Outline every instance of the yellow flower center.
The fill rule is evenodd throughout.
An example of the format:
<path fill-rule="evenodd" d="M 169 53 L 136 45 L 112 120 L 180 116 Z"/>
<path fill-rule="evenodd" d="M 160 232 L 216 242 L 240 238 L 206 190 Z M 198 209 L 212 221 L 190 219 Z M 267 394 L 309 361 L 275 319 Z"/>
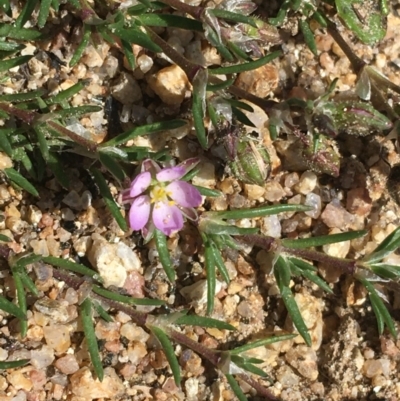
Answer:
<path fill-rule="evenodd" d="M 164 202 L 168 203 L 169 205 L 173 205 L 176 203 L 167 197 L 171 195 L 164 187 L 160 186 L 155 186 L 150 190 L 151 203 Z"/>

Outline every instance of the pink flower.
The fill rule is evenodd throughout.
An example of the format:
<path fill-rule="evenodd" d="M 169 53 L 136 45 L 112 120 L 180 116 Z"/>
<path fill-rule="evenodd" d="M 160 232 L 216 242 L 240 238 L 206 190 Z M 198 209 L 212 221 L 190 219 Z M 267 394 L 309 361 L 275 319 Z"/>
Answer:
<path fill-rule="evenodd" d="M 134 230 L 142 230 L 142 234 L 145 239 L 150 239 L 155 227 L 168 236 L 177 231 L 182 229 L 185 217 L 193 220 L 197 220 L 197 214 L 194 208 L 200 206 L 202 199 L 200 192 L 192 185 L 187 182 L 180 180 L 184 175 L 198 164 L 199 158 L 192 158 L 174 167 L 161 169 L 155 162 L 149 159 L 145 160 L 142 165 L 141 172 L 132 182 L 130 188 L 123 193 L 123 200 L 132 202 L 129 214 L 129 221 L 130 227 Z"/>

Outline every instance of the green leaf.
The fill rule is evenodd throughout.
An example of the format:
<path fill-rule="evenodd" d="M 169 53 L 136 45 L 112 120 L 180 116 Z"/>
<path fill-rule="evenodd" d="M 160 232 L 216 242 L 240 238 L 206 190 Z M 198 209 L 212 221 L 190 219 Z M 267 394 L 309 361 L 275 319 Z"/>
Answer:
<path fill-rule="evenodd" d="M 178 15 L 164 14 L 157 14 L 154 13 L 150 14 L 141 14 L 136 18 L 145 26 L 150 26 L 165 27 L 169 28 L 173 27 L 192 31 L 203 32 L 203 27 L 201 22 L 194 19 L 183 17 Z"/>
<path fill-rule="evenodd" d="M 171 368 L 176 386 L 180 386 L 181 378 L 180 367 L 176 356 L 171 342 L 166 333 L 161 329 L 155 326 L 148 326 L 154 335 L 159 341 Z"/>
<path fill-rule="evenodd" d="M 23 284 L 21 279 L 20 276 L 13 271 L 13 275 L 14 283 L 17 295 L 18 305 L 20 309 L 24 316 L 26 316 L 27 310 L 27 305 L 26 296 Z M 26 336 L 28 328 L 26 317 L 22 318 L 24 319 L 20 319 L 20 334 L 23 339 Z"/>
<path fill-rule="evenodd" d="M 113 322 L 114 320 L 101 305 L 101 304 L 97 302 L 93 302 L 92 305 L 98 314 L 104 321 L 109 322 Z"/>
<path fill-rule="evenodd" d="M 230 356 L 231 355 L 239 355 L 239 354 L 250 350 L 259 347 L 271 344 L 277 342 L 282 341 L 289 340 L 297 336 L 297 334 L 283 334 L 281 335 L 276 335 L 272 337 L 265 338 L 252 342 L 246 344 L 229 351 Z"/>
<path fill-rule="evenodd" d="M 257 128 L 256 127 L 246 115 L 245 113 L 244 113 L 239 109 L 235 107 L 232 107 L 232 112 L 238 121 L 247 126 L 249 126 L 255 128 Z"/>
<path fill-rule="evenodd" d="M 226 89 L 227 88 L 234 84 L 235 80 L 235 79 L 231 78 L 233 79 L 228 79 L 225 81 L 221 81 L 220 83 L 216 84 L 207 84 L 206 89 L 206 90 L 210 92 L 214 92 Z"/>
<path fill-rule="evenodd" d="M 140 298 L 133 298 L 129 296 L 122 295 L 112 291 L 107 290 L 98 286 L 94 285 L 91 290 L 95 293 L 111 300 L 131 305 L 160 306 L 165 304 L 165 302 L 161 300 L 154 299 Z"/>
<path fill-rule="evenodd" d="M 211 246 L 213 251 L 215 264 L 218 270 L 226 283 L 228 284 L 230 283 L 230 279 L 228 271 L 222 258 L 222 256 L 220 250 L 213 243 Z"/>
<path fill-rule="evenodd" d="M 14 27 L 9 24 L 0 24 L 0 37 L 5 36 L 9 39 L 14 39 L 24 41 L 30 41 L 43 39 L 46 37 L 42 33 L 34 29 L 26 28 L 18 28 Z"/>
<path fill-rule="evenodd" d="M 94 370 L 100 382 L 103 381 L 104 373 L 99 351 L 95 330 L 92 319 L 92 303 L 89 298 L 86 298 L 81 305 L 81 316 L 83 329 L 89 353 Z"/>
<path fill-rule="evenodd" d="M 41 0 L 40 3 L 39 13 L 38 17 L 38 21 L 37 23 L 39 28 L 43 28 L 45 26 L 48 16 L 49 16 L 50 8 L 52 4 L 52 0 Z"/>
<path fill-rule="evenodd" d="M 25 56 L 21 56 L 6 60 L 4 60 L 0 61 L 0 72 L 4 72 L 10 70 L 10 69 L 23 64 L 27 63 L 33 56 L 29 55 Z"/>
<path fill-rule="evenodd" d="M 46 130 L 44 126 L 39 124 L 34 125 L 34 130 L 36 133 L 40 150 L 44 160 L 47 162 L 49 159 L 49 147 L 46 140 L 45 136 L 46 134 Z"/>
<path fill-rule="evenodd" d="M 10 142 L 8 138 L 7 133 L 10 130 L 8 129 L 0 129 L 0 147 L 8 156 L 12 157 L 13 150 Z M 14 129 L 10 129 L 11 133 L 13 130 Z"/>
<path fill-rule="evenodd" d="M 22 320 L 26 320 L 26 315 L 22 309 L 2 296 L 0 296 L 0 309 Z"/>
<path fill-rule="evenodd" d="M 314 55 L 317 56 L 318 54 L 317 47 L 314 35 L 310 28 L 309 23 L 305 20 L 299 19 L 299 25 L 301 30 L 303 34 L 304 40 L 307 45 Z"/>
<path fill-rule="evenodd" d="M 12 242 L 12 239 L 9 237 L 3 234 L 0 234 L 0 241 L 5 242 Z"/>
<path fill-rule="evenodd" d="M 298 249 L 321 246 L 334 243 L 351 240 L 365 236 L 368 232 L 364 230 L 358 230 L 360 231 L 355 231 L 343 233 L 327 235 L 323 236 L 293 240 L 285 239 L 282 240 L 282 245 L 288 248 Z"/>
<path fill-rule="evenodd" d="M 25 267 L 29 265 L 37 262 L 42 259 L 41 255 L 34 254 L 32 253 L 27 253 L 29 254 L 21 255 L 16 255 L 11 262 L 10 260 L 9 262 L 10 266 L 15 269 L 19 270 L 23 270 Z"/>
<path fill-rule="evenodd" d="M 27 365 L 30 361 L 29 359 L 20 359 L 22 360 L 12 361 L 1 361 L 0 364 L 0 369 L 12 369 L 20 367 Z"/>
<path fill-rule="evenodd" d="M 133 53 L 131 44 L 125 40 L 121 39 L 121 44 L 122 48 L 127 60 L 129 65 L 133 72 L 134 69 L 135 71 L 136 66 L 136 62 L 134 53 Z"/>
<path fill-rule="evenodd" d="M 84 265 L 69 261 L 70 260 L 62 259 L 57 257 L 51 256 L 41 257 L 43 262 L 72 272 L 81 274 L 92 278 L 98 281 L 102 282 L 101 278 L 96 271 L 93 270 Z"/>
<path fill-rule="evenodd" d="M 69 65 L 71 68 L 75 66 L 78 62 L 82 56 L 84 51 L 88 47 L 89 41 L 91 34 L 91 29 L 88 25 L 84 24 L 83 25 L 83 36 L 81 41 L 70 60 Z"/>
<path fill-rule="evenodd" d="M 136 137 L 148 135 L 157 132 L 161 131 L 165 131 L 174 129 L 179 128 L 187 124 L 187 122 L 183 120 L 169 120 L 171 121 L 158 122 L 137 127 L 131 130 L 119 135 L 112 139 L 102 144 L 100 147 L 103 148 L 116 146 L 124 143 Z"/>
<path fill-rule="evenodd" d="M 216 328 L 222 330 L 236 330 L 235 327 L 225 322 L 215 319 L 208 317 L 193 315 L 185 315 L 178 318 L 175 322 L 176 324 L 185 325 L 204 327 L 211 328 Z"/>
<path fill-rule="evenodd" d="M 87 80 L 83 80 L 81 81 L 62 91 L 61 91 L 56 95 L 46 100 L 47 105 L 62 103 L 61 102 L 68 100 L 75 95 L 81 91 L 86 85 L 87 87 L 88 81 Z"/>
<path fill-rule="evenodd" d="M 214 8 L 209 10 L 210 14 L 212 14 L 216 17 L 219 18 L 238 23 L 241 23 L 248 24 L 254 27 L 254 28 L 258 28 L 256 23 L 252 17 L 249 17 L 245 15 L 225 10 L 221 9 Z"/>
<path fill-rule="evenodd" d="M 115 219 L 119 226 L 123 231 L 127 231 L 128 229 L 127 223 L 120 210 L 118 206 L 114 200 L 111 193 L 106 181 L 103 176 L 99 170 L 95 168 L 91 168 L 90 171 L 93 174 L 95 181 L 99 188 L 101 194 L 106 205 Z"/>
<path fill-rule="evenodd" d="M 378 324 L 379 334 L 381 335 L 383 332 L 383 326 L 382 322 L 385 323 L 394 339 L 398 338 L 397 337 L 397 331 L 393 320 L 390 314 L 376 290 L 372 283 L 366 279 L 361 277 L 356 278 L 362 283 L 369 293 L 369 297 L 375 314 L 377 318 Z"/>
<path fill-rule="evenodd" d="M 26 289 L 31 292 L 34 296 L 38 297 L 40 294 L 36 286 L 32 280 L 28 275 L 25 270 L 21 270 L 23 271 L 16 272 L 20 277 L 23 284 Z"/>
<path fill-rule="evenodd" d="M 289 287 L 291 278 L 291 273 L 290 266 L 287 262 L 286 259 L 281 256 L 278 256 L 275 263 L 274 270 L 275 277 L 277 281 L 278 287 L 279 287 L 281 291 L 283 287 Z"/>
<path fill-rule="evenodd" d="M 400 245 L 400 227 L 398 227 L 382 241 L 379 245 L 373 252 L 362 259 L 363 262 L 367 262 L 369 264 L 373 264 L 379 262 L 391 253 L 397 249 Z"/>
<path fill-rule="evenodd" d="M 126 174 L 122 167 L 120 165 L 115 159 L 115 158 L 108 154 L 104 151 L 100 151 L 98 154 L 100 162 L 104 165 L 107 169 L 117 180 L 121 182 L 126 178 Z"/>
<path fill-rule="evenodd" d="M 227 211 L 215 212 L 206 212 L 211 218 L 215 216 L 220 219 L 236 219 L 253 218 L 266 216 L 280 213 L 289 212 L 299 212 L 308 211 L 312 210 L 312 207 L 306 205 L 286 204 L 280 205 L 267 205 L 259 207 L 246 209 L 240 209 Z"/>
<path fill-rule="evenodd" d="M 48 167 L 49 167 L 59 183 L 66 189 L 70 188 L 70 181 L 68 176 L 65 171 L 65 167 L 62 164 L 57 156 L 53 153 L 49 153 L 47 163 Z"/>
<path fill-rule="evenodd" d="M 300 334 L 303 338 L 308 346 L 311 346 L 311 338 L 306 325 L 302 317 L 299 309 L 291 291 L 289 287 L 282 287 L 281 293 L 282 299 L 291 318 L 295 327 Z"/>
<path fill-rule="evenodd" d="M 153 52 L 158 53 L 162 52 L 162 50 L 159 46 L 155 44 L 149 36 L 138 29 L 138 28 L 134 26 L 127 29 L 121 29 L 123 28 L 113 30 L 113 34 L 131 44 L 136 44 L 141 46 Z"/>
<path fill-rule="evenodd" d="M 385 13 L 381 14 L 377 1 L 367 0 L 335 0 L 336 8 L 339 16 L 344 22 L 350 30 L 352 30 L 358 38 L 366 44 L 374 46 L 379 41 L 383 39 L 386 33 L 386 30 L 384 26 L 384 17 Z"/>
<path fill-rule="evenodd" d="M 207 286 L 207 305 L 206 314 L 209 315 L 213 312 L 214 307 L 214 303 L 216 292 L 216 274 L 214 253 L 211 245 L 207 242 L 205 245 L 205 254 L 204 252 Z"/>
<path fill-rule="evenodd" d="M 210 74 L 222 75 L 227 74 L 240 73 L 246 71 L 250 71 L 258 68 L 270 62 L 281 55 L 281 51 L 276 51 L 257 60 L 246 63 L 225 67 L 213 68 L 209 68 L 208 70 Z"/>
<path fill-rule="evenodd" d="M 236 108 L 245 110 L 252 113 L 254 112 L 254 108 L 250 105 L 247 103 L 234 99 L 230 99 L 226 98 L 227 99 L 224 99 L 227 103 Z"/>
<path fill-rule="evenodd" d="M 369 265 L 372 271 L 376 274 L 382 277 L 389 279 L 397 279 L 400 275 L 400 266 L 386 264 L 384 263 L 378 263 L 374 264 Z"/>
<path fill-rule="evenodd" d="M 74 117 L 78 118 L 85 114 L 92 113 L 94 113 L 102 110 L 103 109 L 99 106 L 90 105 L 87 105 L 83 106 L 78 106 L 56 111 L 42 116 L 44 117 L 39 117 L 38 121 L 45 121 L 49 119 L 64 118 L 70 117 Z M 61 101 L 64 102 L 65 100 Z"/>
<path fill-rule="evenodd" d="M 27 93 L 22 93 L 8 94 L 0 95 L 0 101 L 16 103 L 20 102 L 24 102 L 37 99 L 37 98 L 42 96 L 46 94 L 46 90 L 42 89 L 38 89 L 38 90 L 26 92 Z M 0 51 L 1 49 L 1 44 L 0 46 Z M 2 43 L 1 41 L 0 44 Z"/>
<path fill-rule="evenodd" d="M 160 230 L 156 229 L 154 231 L 154 238 L 156 243 L 156 247 L 158 252 L 160 261 L 170 282 L 175 282 L 176 275 L 170 255 L 168 248 L 167 241 L 167 237 Z"/>
<path fill-rule="evenodd" d="M 14 26 L 18 29 L 22 28 L 25 24 L 31 17 L 33 13 L 38 0 L 27 0 L 22 10 L 19 15 L 15 21 Z"/>
<path fill-rule="evenodd" d="M 199 186 L 193 185 L 200 193 L 201 195 L 211 197 L 218 197 L 222 195 L 222 192 L 218 190 L 207 188 Z"/>
<path fill-rule="evenodd" d="M 248 401 L 247 397 L 246 397 L 238 383 L 235 379 L 232 374 L 225 374 L 225 375 L 230 386 L 232 390 L 238 399 L 240 401 Z"/>

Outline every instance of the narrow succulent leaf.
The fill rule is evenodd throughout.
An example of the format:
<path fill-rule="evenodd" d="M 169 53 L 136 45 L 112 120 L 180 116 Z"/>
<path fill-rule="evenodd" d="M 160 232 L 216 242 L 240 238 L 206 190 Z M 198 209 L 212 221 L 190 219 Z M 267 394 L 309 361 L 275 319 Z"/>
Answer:
<path fill-rule="evenodd" d="M 382 335 L 384 331 L 385 324 L 384 319 L 376 302 L 378 300 L 374 297 L 369 296 L 371 297 L 369 297 L 371 304 L 372 308 L 376 318 L 378 330 L 379 335 Z"/>
<path fill-rule="evenodd" d="M 11 144 L 8 138 L 7 133 L 8 129 L 0 129 L 0 147 L 8 156 L 12 157 L 13 151 Z"/>
<path fill-rule="evenodd" d="M 236 330 L 235 327 L 225 322 L 215 319 L 208 317 L 193 315 L 185 315 L 178 318 L 175 322 L 176 324 L 185 325 L 204 327 L 211 328 L 216 328 L 220 330 Z"/>
<path fill-rule="evenodd" d="M 217 217 L 220 219 L 236 219 L 253 218 L 266 216 L 280 213 L 289 212 L 301 212 L 313 210 L 311 206 L 305 205 L 285 204 L 280 205 L 268 205 L 254 208 L 244 209 L 240 209 L 227 211 L 215 212 L 208 212 L 209 215 Z"/>
<path fill-rule="evenodd" d="M 302 275 L 309 280 L 320 287 L 322 289 L 327 292 L 331 294 L 333 294 L 333 291 L 325 281 L 315 273 L 312 272 L 308 270 L 305 270 L 301 272 Z"/>
<path fill-rule="evenodd" d="M 103 151 L 101 151 L 97 154 L 99 155 L 99 160 L 116 179 L 121 182 L 125 179 L 126 175 L 125 171 L 123 169 L 117 161 L 110 155 Z"/>
<path fill-rule="evenodd" d="M 14 283 L 16 291 L 18 303 L 18 305 L 23 314 L 26 316 L 27 310 L 27 304 L 25 290 L 21 279 L 19 275 L 13 273 L 13 275 Z M 28 326 L 26 318 L 22 319 L 20 319 L 20 334 L 22 338 L 26 338 L 25 337 L 27 333 Z"/>
<path fill-rule="evenodd" d="M 383 330 L 381 327 L 381 320 L 385 323 L 394 339 L 397 338 L 397 331 L 393 320 L 390 314 L 379 295 L 374 286 L 371 282 L 364 278 L 356 277 L 364 286 L 367 290 L 369 294 L 370 300 L 374 306 L 373 308 L 378 320 L 379 327 L 382 332 L 380 332 L 381 335 Z"/>
<path fill-rule="evenodd" d="M 40 3 L 39 13 L 38 18 L 38 23 L 37 21 L 38 26 L 40 29 L 44 27 L 46 23 L 48 16 L 49 16 L 50 8 L 52 4 L 52 0 L 41 0 Z"/>
<path fill-rule="evenodd" d="M 110 147 L 115 146 L 126 143 L 128 141 L 139 136 L 143 136 L 151 134 L 157 132 L 161 131 L 165 131 L 174 129 L 179 128 L 187 124 L 187 122 L 183 120 L 172 120 L 170 121 L 158 122 L 137 127 L 129 131 L 125 132 L 106 142 L 99 147 Z"/>
<path fill-rule="evenodd" d="M 40 295 L 39 291 L 36 286 L 32 280 L 24 270 L 16 273 L 17 274 L 20 276 L 23 286 L 35 296 L 37 297 Z"/>
<path fill-rule="evenodd" d="M 286 259 L 288 260 L 295 265 L 302 271 L 306 271 L 305 270 L 312 272 L 316 272 L 317 270 L 317 268 L 311 264 L 301 259 L 290 257 Z"/>
<path fill-rule="evenodd" d="M 12 15 L 11 13 L 10 0 L 0 0 L 0 9 L 3 10 L 10 18 Z"/>
<path fill-rule="evenodd" d="M 214 303 L 216 292 L 216 277 L 215 260 L 213 250 L 210 244 L 208 242 L 205 246 L 205 263 L 207 283 L 207 305 L 206 314 L 209 315 L 213 312 L 214 308 Z"/>
<path fill-rule="evenodd" d="M 335 0 L 335 3 L 338 14 L 341 19 L 354 34 L 364 43 L 370 45 L 374 45 L 379 41 L 383 39 L 386 33 L 384 26 L 384 16 L 377 10 L 371 9 L 362 18 L 357 10 L 359 7 L 363 7 L 363 0 Z"/>
<path fill-rule="evenodd" d="M 253 61 L 252 60 L 252 58 L 248 54 L 232 41 L 228 41 L 227 44 L 228 49 L 235 55 L 237 59 L 249 62 Z"/>
<path fill-rule="evenodd" d="M 206 106 L 205 102 L 206 94 L 206 88 L 208 77 L 207 71 L 204 69 L 200 69 L 194 77 L 192 82 L 193 88 L 192 103 L 192 107 L 193 121 L 196 132 L 197 137 L 199 142 L 203 149 L 208 149 L 208 142 L 205 128 L 204 123 L 204 119 Z"/>
<path fill-rule="evenodd" d="M 214 92 L 226 89 L 227 88 L 234 84 L 235 80 L 235 79 L 231 78 L 233 79 L 228 79 L 217 84 L 209 84 L 206 86 L 206 90 L 210 92 Z M 242 103 L 246 104 L 247 103 L 241 102 Z"/>
<path fill-rule="evenodd" d="M 46 133 L 46 130 L 44 126 L 39 124 L 34 125 L 34 130 L 36 133 L 40 150 L 42 154 L 43 158 L 46 162 L 49 160 L 49 145 L 48 145 L 45 137 Z"/>
<path fill-rule="evenodd" d="M 355 231 L 328 235 L 316 237 L 300 239 L 293 240 L 287 239 L 282 239 L 282 245 L 288 248 L 298 249 L 321 246 L 334 243 L 351 240 L 365 236 L 368 233 L 364 230 L 358 230 L 360 231 Z"/>
<path fill-rule="evenodd" d="M 164 14 L 157 14 L 154 13 L 150 14 L 143 14 L 138 16 L 137 18 L 143 25 L 153 27 L 155 26 L 160 27 L 165 27 L 169 28 L 173 27 L 192 31 L 203 32 L 203 26 L 201 22 L 190 18 L 183 17 L 178 15 Z"/>
<path fill-rule="evenodd" d="M 92 289 L 93 292 L 105 298 L 115 301 L 131 305 L 157 306 L 165 305 L 165 301 L 155 299 L 139 298 L 133 298 L 129 296 L 122 295 L 112 291 L 107 290 L 98 286 L 94 285 Z"/>
<path fill-rule="evenodd" d="M 84 265 L 80 264 L 64 259 L 52 256 L 47 256 L 41 258 L 43 262 L 51 265 L 56 266 L 69 271 L 87 276 L 92 278 L 98 281 L 102 282 L 101 278 L 96 271 L 93 270 Z"/>
<path fill-rule="evenodd" d="M 43 116 L 38 118 L 38 121 L 42 121 L 44 120 L 61 118 L 74 117 L 78 118 L 85 114 L 98 112 L 102 110 L 103 109 L 99 106 L 91 105 L 87 105 L 83 106 L 72 107 L 65 109 L 56 111 Z"/>
<path fill-rule="evenodd" d="M 240 73 L 246 71 L 250 71 L 260 67 L 270 62 L 281 55 L 281 51 L 275 51 L 257 60 L 246 63 L 225 67 L 212 68 L 208 69 L 210 74 L 215 74 L 220 75 L 227 74 Z"/>
<path fill-rule="evenodd" d="M 0 295 L 0 309 L 22 320 L 26 320 L 26 315 L 22 310 L 22 309 L 15 304 L 11 302 L 4 297 Z"/>
<path fill-rule="evenodd" d="M 161 263 L 170 282 L 174 282 L 176 278 L 176 274 L 173 265 L 167 243 L 167 237 L 159 230 L 155 228 L 154 236 L 159 257 Z"/>
<path fill-rule="evenodd" d="M 0 364 L 0 369 L 12 369 L 20 367 L 27 365 L 30 361 L 29 359 L 20 359 L 22 360 L 10 361 L 1 361 Z"/>
<path fill-rule="evenodd" d="M 252 342 L 246 344 L 229 351 L 229 354 L 234 355 L 239 355 L 239 354 L 250 350 L 259 347 L 271 344 L 277 342 L 288 340 L 292 339 L 298 335 L 299 334 L 283 334 L 281 335 L 276 335 L 272 337 L 265 338 Z"/>
<path fill-rule="evenodd" d="M 232 390 L 238 399 L 240 401 L 248 401 L 248 400 L 246 396 L 232 374 L 225 374 L 225 375 L 230 386 Z"/>
<path fill-rule="evenodd" d="M 209 12 L 218 18 L 238 23 L 243 23 L 248 24 L 254 27 L 255 28 L 257 28 L 257 25 L 253 18 L 245 15 L 221 9 L 214 8 L 214 9 L 209 10 Z"/>
<path fill-rule="evenodd" d="M 395 250 L 400 247 L 400 227 L 398 227 L 382 241 L 379 245 L 373 252 L 362 259 L 362 261 L 371 264 L 379 262 Z"/>
<path fill-rule="evenodd" d="M 89 43 L 89 41 L 91 34 L 91 29 L 88 25 L 84 24 L 83 25 L 83 36 L 81 41 L 79 44 L 70 60 L 69 65 L 71 68 L 75 66 L 81 58 L 83 54 Z"/>
<path fill-rule="evenodd" d="M 91 168 L 90 170 L 93 176 L 105 203 L 109 210 L 112 215 L 115 219 L 120 228 L 124 231 L 128 231 L 128 225 L 118 206 L 114 200 L 109 188 L 105 179 L 99 170 L 95 168 Z"/>
<path fill-rule="evenodd" d="M 33 56 L 29 55 L 25 56 L 21 56 L 6 60 L 4 60 L 0 61 L 0 72 L 5 72 L 17 66 L 27 63 Z"/>
<path fill-rule="evenodd" d="M 224 281 L 228 284 L 230 283 L 230 279 L 229 274 L 222 257 L 220 250 L 213 243 L 211 246 L 213 251 L 215 264 L 222 277 Z"/>
<path fill-rule="evenodd" d="M 141 31 L 136 27 L 133 26 L 128 29 L 114 29 L 113 34 L 129 43 L 139 45 L 147 49 L 156 53 L 162 52 L 162 49 L 152 41 L 152 40 L 148 35 Z"/>
<path fill-rule="evenodd" d="M 62 91 L 46 100 L 47 105 L 53 104 L 57 104 L 66 100 L 68 100 L 72 97 L 78 93 L 88 84 L 88 80 L 83 80 Z"/>
<path fill-rule="evenodd" d="M 374 273 L 384 278 L 391 279 L 396 279 L 400 277 L 400 266 L 395 265 L 391 265 L 383 263 L 378 263 L 374 264 L 369 264 L 369 266 Z"/>
<path fill-rule="evenodd" d="M 279 288 L 281 291 L 283 287 L 289 287 L 291 278 L 291 272 L 289 263 L 282 256 L 278 256 L 275 262 L 274 271 L 275 277 Z"/>
<path fill-rule="evenodd" d="M 259 376 L 264 378 L 268 377 L 268 375 L 265 371 L 258 367 L 250 363 L 246 363 L 246 362 L 239 365 L 238 366 L 242 368 L 242 369 Z"/>
<path fill-rule="evenodd" d="M 295 327 L 300 334 L 303 338 L 308 346 L 311 346 L 311 338 L 306 325 L 296 302 L 291 291 L 289 287 L 283 287 L 281 290 L 282 299 L 291 318 Z"/>
<path fill-rule="evenodd" d="M 135 71 L 136 65 L 136 61 L 135 56 L 133 52 L 131 44 L 125 40 L 122 39 L 121 41 L 121 45 L 129 65 L 133 72 L 134 69 Z"/>
<path fill-rule="evenodd" d="M 227 99 L 224 99 L 227 103 L 234 107 L 245 110 L 252 113 L 254 112 L 254 108 L 250 105 L 247 103 L 233 99 L 225 98 Z"/>
<path fill-rule="evenodd" d="M 19 50 L 22 50 L 25 46 L 22 45 L 14 42 L 8 42 L 0 41 L 0 51 L 7 52 L 11 52 L 7 54 L 11 54 Z"/>
<path fill-rule="evenodd" d="M 48 156 L 47 164 L 56 178 L 57 180 L 61 185 L 63 187 L 67 189 L 70 188 L 70 181 L 68 176 L 65 172 L 65 167 L 64 167 L 55 153 L 49 153 Z"/>
<path fill-rule="evenodd" d="M 212 103 L 206 99 L 206 103 L 207 113 L 211 123 L 214 128 L 214 129 L 218 129 L 219 120 L 220 120 L 219 116 L 218 116 L 216 111 Z"/>
<path fill-rule="evenodd" d="M 171 368 L 176 386 L 180 387 L 181 377 L 180 367 L 176 356 L 174 350 L 173 346 L 168 336 L 163 330 L 159 328 L 154 326 L 150 326 L 151 331 L 160 343 Z"/>
<path fill-rule="evenodd" d="M 12 239 L 9 237 L 3 234 L 0 234 L 0 241 L 5 242 L 12 242 Z"/>
<path fill-rule="evenodd" d="M 92 303 L 90 299 L 86 298 L 81 305 L 81 317 L 84 334 L 92 364 L 95 372 L 99 380 L 103 382 L 104 373 L 99 351 L 98 345 L 92 318 Z"/>
<path fill-rule="evenodd" d="M 0 37 L 5 36 L 9 39 L 14 39 L 24 41 L 30 41 L 44 39 L 45 35 L 35 29 L 26 28 L 22 28 L 18 29 L 18 28 L 9 24 L 0 24 Z M 2 32 L 1 32 L 4 25 L 7 29 L 6 33 Z"/>
<path fill-rule="evenodd" d="M 22 28 L 31 17 L 33 13 L 38 0 L 27 0 L 25 3 L 23 8 L 19 15 L 15 21 L 14 26 L 18 29 Z"/>
<path fill-rule="evenodd" d="M 42 259 L 41 255 L 33 254 L 34 253 L 30 253 L 26 255 L 18 255 L 13 258 L 13 260 L 10 260 L 9 263 L 11 267 L 16 269 L 18 270 L 22 270 L 27 266 L 31 264 L 35 263 Z"/>
<path fill-rule="evenodd" d="M 37 89 L 39 90 L 31 91 L 24 93 L 6 94 L 0 95 L 0 101 L 16 103 L 20 102 L 24 102 L 37 99 L 39 97 L 43 96 L 46 92 L 46 90 L 42 89 Z M 0 46 L 0 51 L 1 49 L 1 44 Z M 0 44 L 2 43 L 1 41 Z"/>
<path fill-rule="evenodd" d="M 314 55 L 317 56 L 318 54 L 317 47 L 314 35 L 310 28 L 310 27 L 307 21 L 305 20 L 300 19 L 299 21 L 299 25 L 301 30 L 303 34 L 304 40 L 307 45 Z"/>
<path fill-rule="evenodd" d="M 218 197 L 222 195 L 222 192 L 218 190 L 208 188 L 199 186 L 192 185 L 200 192 L 201 195 L 209 197 Z"/>
<path fill-rule="evenodd" d="M 105 321 L 108 322 L 113 322 L 114 320 L 100 304 L 101 303 L 95 302 L 93 302 L 92 305 L 93 307 L 101 318 Z"/>

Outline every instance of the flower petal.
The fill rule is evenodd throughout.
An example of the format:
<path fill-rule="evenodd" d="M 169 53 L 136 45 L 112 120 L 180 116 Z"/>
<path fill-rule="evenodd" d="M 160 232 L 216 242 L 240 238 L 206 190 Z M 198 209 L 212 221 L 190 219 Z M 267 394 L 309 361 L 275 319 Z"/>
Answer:
<path fill-rule="evenodd" d="M 145 172 L 146 171 L 150 172 L 153 176 L 160 171 L 161 171 L 161 169 L 158 164 L 151 159 L 147 159 L 142 162 L 141 171 L 141 172 Z"/>
<path fill-rule="evenodd" d="M 133 202 L 130 209 L 129 214 L 129 223 L 132 230 L 141 230 L 145 226 L 149 219 L 151 206 L 150 198 L 146 195 L 143 195 L 136 198 Z"/>
<path fill-rule="evenodd" d="M 142 173 L 141 173 L 132 181 L 130 191 L 130 197 L 133 198 L 143 193 L 149 186 L 151 182 L 151 176 L 150 172 L 144 172 Z"/>
<path fill-rule="evenodd" d="M 172 181 L 177 180 L 185 175 L 186 171 L 184 167 L 174 166 L 176 167 L 166 168 L 157 173 L 156 177 L 159 182 L 168 182 Z"/>
<path fill-rule="evenodd" d="M 170 205 L 164 202 L 156 202 L 153 211 L 153 220 L 155 227 L 164 233 L 165 235 L 170 236 L 173 232 L 181 230 L 183 226 L 183 217 L 182 213 L 178 207 L 174 205 Z"/>
<path fill-rule="evenodd" d="M 202 197 L 199 191 L 192 185 L 184 181 L 172 181 L 166 188 L 167 193 L 169 197 L 173 199 L 178 205 L 185 207 L 198 207 L 202 202 Z"/>
<path fill-rule="evenodd" d="M 177 167 L 181 167 L 185 168 L 185 174 L 186 174 L 196 166 L 199 164 L 200 160 L 200 158 L 196 157 L 188 159 L 187 160 L 179 164 Z"/>

